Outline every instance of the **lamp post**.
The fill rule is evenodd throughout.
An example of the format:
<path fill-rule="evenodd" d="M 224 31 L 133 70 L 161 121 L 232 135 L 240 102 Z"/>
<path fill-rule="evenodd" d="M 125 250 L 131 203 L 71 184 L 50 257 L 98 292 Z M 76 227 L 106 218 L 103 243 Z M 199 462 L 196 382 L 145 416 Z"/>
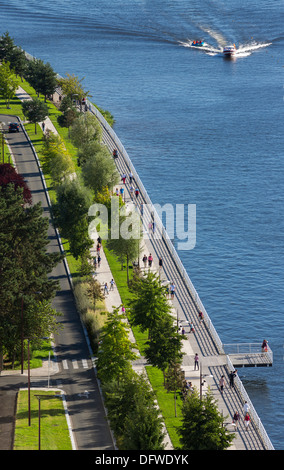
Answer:
<path fill-rule="evenodd" d="M 21 302 L 21 374 L 23 374 L 24 364 L 24 335 L 23 314 L 23 295 L 22 293 Z"/>
<path fill-rule="evenodd" d="M 38 400 L 38 439 L 38 450 L 41 450 L 41 406 L 40 402 L 42 398 L 49 398 L 47 399 L 54 398 L 61 398 L 61 395 L 34 395 Z"/>
<path fill-rule="evenodd" d="M 31 426 L 31 412 L 30 395 L 30 339 L 28 338 L 22 338 L 25 339 L 28 341 L 28 425 Z"/>

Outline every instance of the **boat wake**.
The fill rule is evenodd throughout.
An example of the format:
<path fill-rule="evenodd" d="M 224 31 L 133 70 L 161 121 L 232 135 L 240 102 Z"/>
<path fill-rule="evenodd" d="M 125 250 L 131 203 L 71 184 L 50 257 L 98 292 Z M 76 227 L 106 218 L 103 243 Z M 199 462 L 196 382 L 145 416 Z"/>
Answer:
<path fill-rule="evenodd" d="M 221 45 L 219 43 L 217 48 L 203 41 L 203 45 L 197 47 L 193 44 L 193 40 L 188 39 L 185 41 L 180 41 L 179 43 L 181 46 L 193 49 L 197 49 L 205 53 L 210 56 L 223 56 L 223 40 Z M 233 57 L 241 57 L 239 58 L 250 56 L 254 52 L 260 49 L 270 46 L 273 43 L 269 42 L 263 43 L 258 43 L 254 40 L 252 43 L 242 44 L 236 45 L 236 51 Z"/>

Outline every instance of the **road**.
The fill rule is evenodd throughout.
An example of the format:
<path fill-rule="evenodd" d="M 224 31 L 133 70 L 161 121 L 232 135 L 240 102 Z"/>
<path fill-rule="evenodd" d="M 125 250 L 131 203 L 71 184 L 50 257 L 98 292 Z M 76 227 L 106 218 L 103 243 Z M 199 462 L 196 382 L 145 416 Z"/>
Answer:
<path fill-rule="evenodd" d="M 56 295 L 52 306 L 63 315 L 57 318 L 61 326 L 58 333 L 55 337 L 55 349 L 59 371 L 51 376 L 50 386 L 61 388 L 65 393 L 77 450 L 115 450 L 111 432 L 107 423 L 105 411 L 87 343 L 79 316 L 75 307 L 75 302 L 64 262 L 60 262 L 51 274 L 51 277 L 59 280 L 61 290 Z M 23 176 L 31 191 L 34 204 L 40 201 L 44 212 L 44 216 L 49 218 L 48 239 L 49 239 L 48 252 L 60 252 L 60 247 L 56 231 L 53 226 L 48 202 L 39 170 L 33 151 L 25 134 L 21 128 L 19 133 L 7 133 L 6 137 L 14 157 L 18 172 Z M 19 386 L 27 386 L 27 378 L 23 376 L 0 376 L 0 399 L 2 404 L 7 403 L 4 411 L 0 403 L 0 428 L 3 432 L 0 440 L 7 450 L 12 447 L 11 438 L 9 442 L 7 427 L 13 409 L 16 392 Z M 8 123 L 18 121 L 18 117 L 7 115 L 1 115 L 0 120 L 4 123 L 3 128 L 8 130 Z M 46 376 L 32 378 L 31 387 L 46 385 Z"/>

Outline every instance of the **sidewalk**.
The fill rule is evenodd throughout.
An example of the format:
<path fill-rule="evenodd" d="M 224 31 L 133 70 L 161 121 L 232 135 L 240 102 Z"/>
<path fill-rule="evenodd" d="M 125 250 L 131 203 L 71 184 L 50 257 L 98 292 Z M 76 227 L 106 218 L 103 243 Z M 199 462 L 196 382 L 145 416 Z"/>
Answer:
<path fill-rule="evenodd" d="M 42 128 L 43 123 L 44 125 L 44 132 L 46 132 L 49 130 L 53 132 L 55 134 L 57 134 L 57 131 L 49 117 L 48 116 L 45 120 L 38 123 Z M 18 87 L 18 88 L 15 93 L 16 96 L 19 100 L 24 101 L 31 100 L 31 98 L 29 94 L 24 91 L 21 87 Z"/>
<path fill-rule="evenodd" d="M 109 292 L 104 299 L 106 308 L 108 312 L 112 312 L 114 308 L 121 306 L 122 302 L 116 285 L 114 285 L 114 289 L 110 291 L 110 282 L 113 276 L 102 247 L 100 252 L 101 258 L 100 267 L 97 267 L 94 275 L 96 279 L 103 288 L 104 284 L 107 282 L 109 288 Z M 48 376 L 50 374 L 57 373 L 57 364 L 53 361 L 43 361 L 43 366 L 37 369 L 31 370 L 31 376 L 44 375 Z M 44 132 L 51 130 L 54 134 L 58 134 L 56 129 L 50 119 L 51 118 L 46 118 L 44 121 L 39 123 L 40 125 L 44 124 Z M 22 101 L 32 99 L 20 86 L 16 92 L 16 96 Z M 138 373 L 142 373 L 144 370 L 144 361 L 137 362 L 139 363 L 133 365 L 133 369 Z M 174 449 L 165 428 L 165 449 L 168 450 Z M 92 258 L 97 255 L 96 248 L 97 241 L 95 241 L 90 251 Z M 129 333 L 131 342 L 135 343 L 135 339 L 132 331 L 130 328 Z M 141 252 L 145 253 L 149 255 L 146 245 L 142 244 Z M 151 271 L 157 271 L 157 267 L 155 261 L 153 263 Z M 131 200 L 130 195 L 127 193 L 129 201 Z M 117 184 L 113 191 L 115 192 L 115 188 L 121 186 Z M 7 371 L 7 375 L 12 373 L 11 371 Z M 13 373 L 18 374 L 18 370 Z M 27 374 L 26 370 L 23 374 Z"/>

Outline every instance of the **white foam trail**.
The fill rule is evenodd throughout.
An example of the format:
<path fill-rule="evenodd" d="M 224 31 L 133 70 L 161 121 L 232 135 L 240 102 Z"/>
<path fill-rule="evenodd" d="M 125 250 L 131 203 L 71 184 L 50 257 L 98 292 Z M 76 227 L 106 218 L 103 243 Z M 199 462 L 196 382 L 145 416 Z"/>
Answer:
<path fill-rule="evenodd" d="M 255 51 L 262 48 L 270 46 L 272 44 L 271 42 L 265 43 L 260 43 L 254 42 L 250 44 L 243 44 L 245 45 L 240 44 L 237 48 L 235 56 L 240 57 L 246 57 L 250 55 Z M 199 46 L 197 47 L 192 45 L 193 40 L 188 39 L 186 42 L 179 42 L 184 47 L 188 47 L 194 49 L 198 49 L 204 52 L 208 55 L 213 56 L 221 54 L 223 50 L 223 46 L 218 49 L 205 42 L 203 46 Z M 226 43 L 223 44 L 226 45 Z"/>

